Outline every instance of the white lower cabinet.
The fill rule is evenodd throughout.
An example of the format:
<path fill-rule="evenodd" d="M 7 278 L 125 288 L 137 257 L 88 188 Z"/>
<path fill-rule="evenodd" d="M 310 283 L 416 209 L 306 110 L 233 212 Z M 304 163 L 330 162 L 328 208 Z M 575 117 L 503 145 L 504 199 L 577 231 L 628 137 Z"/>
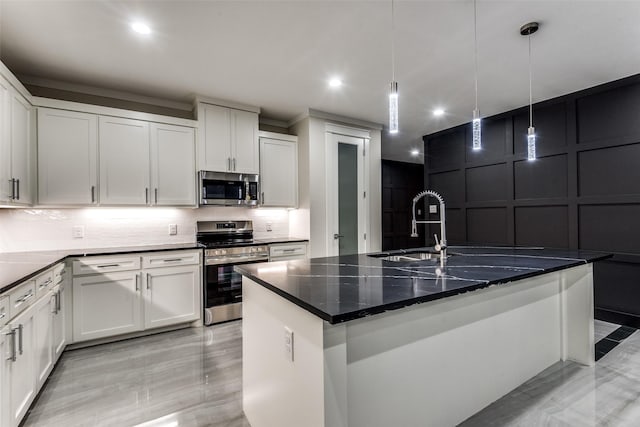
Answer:
<path fill-rule="evenodd" d="M 38 389 L 43 385 L 53 368 L 54 360 L 53 361 L 52 341 L 53 299 L 53 294 L 49 291 L 34 304 L 34 348 L 36 380 L 36 389 Z"/>
<path fill-rule="evenodd" d="M 0 364 L 0 426 L 9 426 L 9 422 L 8 420 L 10 395 L 8 391 L 8 364 L 12 362 L 6 358 L 10 353 L 9 344 L 10 340 L 6 338 L 9 332 L 9 328 L 4 328 L 0 328 L 0 357 L 1 355 Z"/>
<path fill-rule="evenodd" d="M 17 316 L 9 324 L 8 333 L 5 337 L 7 349 L 5 364 L 5 371 L 7 383 L 6 390 L 8 394 L 8 412 L 6 420 L 8 427 L 18 426 L 33 400 L 36 393 L 36 373 L 34 351 L 36 306 L 32 305 Z"/>
<path fill-rule="evenodd" d="M 52 336 L 53 360 L 55 364 L 64 350 L 67 342 L 66 337 L 66 298 L 65 283 L 63 282 L 53 288 L 53 312 L 51 326 L 52 324 Z"/>
<path fill-rule="evenodd" d="M 145 270 L 145 320 L 144 325 L 145 329 L 159 327 L 196 320 L 200 317 L 200 290 L 202 286 L 199 273 L 200 267 L 196 266 L 166 267 Z"/>
<path fill-rule="evenodd" d="M 140 276 L 138 271 L 123 272 L 77 277 L 73 278 L 73 336 L 74 342 L 78 342 L 112 336 L 142 330 L 142 303 L 140 293 Z"/>
<path fill-rule="evenodd" d="M 184 323 L 198 320 L 201 316 L 201 250 L 188 250 L 147 253 L 119 258 L 109 257 L 88 257 L 73 261 L 74 268 L 73 289 L 73 342 L 79 342 L 116 336 L 128 333 Z M 95 274 L 97 267 L 111 268 L 109 273 Z M 127 271 L 114 271 L 120 269 Z"/>

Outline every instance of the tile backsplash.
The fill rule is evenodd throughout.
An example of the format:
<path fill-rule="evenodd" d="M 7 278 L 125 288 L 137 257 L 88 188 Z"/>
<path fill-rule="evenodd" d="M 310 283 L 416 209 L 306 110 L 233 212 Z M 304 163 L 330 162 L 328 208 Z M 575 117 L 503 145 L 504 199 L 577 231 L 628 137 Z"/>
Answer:
<path fill-rule="evenodd" d="M 64 209 L 0 209 L 0 252 L 9 252 L 125 246 L 132 246 L 165 243 L 187 243 L 195 241 L 196 222 L 206 220 L 253 220 L 255 238 L 290 237 L 289 217 L 291 212 L 285 209 L 218 207 L 208 207 L 196 209 L 168 208 L 95 208 Z M 81 238 L 73 238 L 73 228 L 81 225 L 85 235 Z M 177 224 L 177 235 L 169 235 L 169 224 Z M 271 231 L 266 231 L 269 224 Z"/>

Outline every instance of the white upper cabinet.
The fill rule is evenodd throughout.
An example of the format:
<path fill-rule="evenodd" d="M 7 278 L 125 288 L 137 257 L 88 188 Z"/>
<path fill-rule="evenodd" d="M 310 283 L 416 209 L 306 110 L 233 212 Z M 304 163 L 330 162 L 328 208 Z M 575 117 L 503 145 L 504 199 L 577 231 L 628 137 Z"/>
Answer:
<path fill-rule="evenodd" d="M 38 203 L 52 205 L 89 205 L 97 203 L 97 115 L 44 108 L 38 108 Z"/>
<path fill-rule="evenodd" d="M 31 127 L 33 122 L 32 114 L 33 110 L 29 102 L 5 80 L 0 77 L 0 201 L 6 203 L 21 205 L 28 205 L 32 203 L 31 157 L 33 132 Z"/>
<path fill-rule="evenodd" d="M 100 203 L 106 205 L 144 205 L 150 203 L 150 188 L 149 123 L 144 121 L 111 117 L 99 116 Z"/>
<path fill-rule="evenodd" d="M 151 124 L 151 186 L 153 191 L 151 203 L 155 205 L 168 205 L 172 206 L 183 205 L 196 205 L 195 136 L 194 128 L 160 124 Z"/>
<path fill-rule="evenodd" d="M 204 121 L 204 130 L 201 139 L 205 142 L 200 144 L 200 169 L 211 171 L 219 171 L 226 172 L 231 170 L 231 109 L 212 105 L 204 105 L 203 110 L 204 116 L 199 119 Z"/>
<path fill-rule="evenodd" d="M 224 172 L 232 172 L 254 174 L 259 173 L 258 130 L 258 113 L 208 104 L 200 104 L 199 111 L 199 120 L 203 122 L 199 146 L 199 166 L 201 170 Z"/>
<path fill-rule="evenodd" d="M 258 135 L 258 114 L 250 112 L 238 110 L 232 110 L 233 125 L 232 130 L 233 137 L 232 150 L 233 154 L 232 165 L 232 171 L 238 173 L 255 174 L 259 174 L 259 158 Z"/>
<path fill-rule="evenodd" d="M 262 206 L 287 207 L 297 207 L 298 201 L 298 170 L 297 147 L 297 137 L 293 136 L 266 133 L 261 133 L 260 142 L 260 173 L 262 197 Z"/>

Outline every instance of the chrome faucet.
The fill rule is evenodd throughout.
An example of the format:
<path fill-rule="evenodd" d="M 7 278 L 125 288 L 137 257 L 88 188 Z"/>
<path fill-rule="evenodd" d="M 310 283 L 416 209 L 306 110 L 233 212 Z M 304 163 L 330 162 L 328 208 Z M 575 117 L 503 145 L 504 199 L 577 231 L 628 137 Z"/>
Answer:
<path fill-rule="evenodd" d="M 441 267 L 444 267 L 444 263 L 446 259 L 446 251 L 447 247 L 445 221 L 445 206 L 444 199 L 437 192 L 430 190 L 425 190 L 416 195 L 413 199 L 412 212 L 412 220 L 411 237 L 418 237 L 417 228 L 417 223 L 426 224 L 440 224 L 441 232 L 441 237 L 439 242 L 437 234 L 434 235 L 435 239 L 435 245 L 434 249 L 440 253 L 440 261 Z M 440 217 L 439 221 L 430 221 L 426 220 L 416 221 L 416 205 L 417 201 L 426 196 L 431 196 L 435 198 L 440 202 L 439 211 Z"/>

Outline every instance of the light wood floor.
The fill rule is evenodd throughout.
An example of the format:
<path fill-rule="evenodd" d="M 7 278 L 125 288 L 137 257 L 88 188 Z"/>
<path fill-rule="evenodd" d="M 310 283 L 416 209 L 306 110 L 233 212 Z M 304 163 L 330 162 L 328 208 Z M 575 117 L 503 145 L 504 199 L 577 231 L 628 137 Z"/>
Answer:
<path fill-rule="evenodd" d="M 161 427 L 196 426 L 249 427 L 242 413 L 241 382 L 241 321 L 205 328 L 193 328 L 84 349 L 66 352 L 25 421 L 24 426 L 128 426 Z M 600 359 L 592 369 L 569 362 L 559 362 L 463 423 L 464 427 L 483 426 L 640 426 L 640 334 L 636 332 Z M 616 325 L 596 321 L 596 338 L 600 339 L 616 329 Z"/>

